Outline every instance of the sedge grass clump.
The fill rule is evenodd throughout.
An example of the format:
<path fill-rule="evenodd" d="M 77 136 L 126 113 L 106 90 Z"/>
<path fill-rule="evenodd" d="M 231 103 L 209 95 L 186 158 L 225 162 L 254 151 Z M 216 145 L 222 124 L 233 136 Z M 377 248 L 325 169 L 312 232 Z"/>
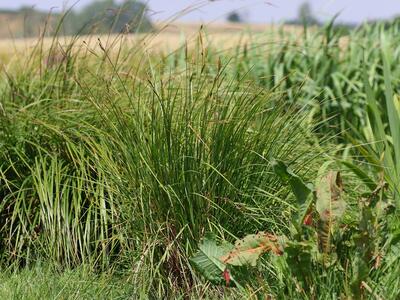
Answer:
<path fill-rule="evenodd" d="M 214 77 L 188 70 L 181 78 L 152 79 L 148 87 L 142 87 L 133 98 L 131 108 L 124 111 L 111 109 L 105 122 L 110 129 L 105 143 L 112 149 L 113 158 L 103 160 L 113 164 L 107 170 L 120 170 L 119 189 L 126 197 L 124 214 L 140 240 L 150 241 L 157 235 L 158 244 L 152 246 L 158 259 L 149 263 L 155 264 L 152 269 L 157 270 L 163 266 L 162 273 L 176 279 L 178 285 L 185 284 L 190 285 L 186 255 L 193 250 L 194 242 L 209 230 L 215 230 L 225 235 L 236 235 L 251 228 L 255 230 L 268 227 L 276 231 L 285 230 L 284 213 L 290 204 L 279 197 L 286 195 L 276 178 L 271 173 L 270 156 L 285 157 L 295 165 L 302 166 L 314 159 L 317 154 L 308 142 L 301 115 L 285 112 L 273 94 L 261 93 L 249 86 L 244 87 L 234 82 L 225 82 L 223 72 Z M 137 220 L 131 220 L 136 214 Z M 100 95 L 94 95 L 98 100 Z"/>

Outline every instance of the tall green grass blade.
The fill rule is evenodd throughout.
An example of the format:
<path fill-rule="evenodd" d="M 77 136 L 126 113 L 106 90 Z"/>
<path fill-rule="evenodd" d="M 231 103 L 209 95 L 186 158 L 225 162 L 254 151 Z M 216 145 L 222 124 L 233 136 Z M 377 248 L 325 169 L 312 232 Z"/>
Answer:
<path fill-rule="evenodd" d="M 396 174 L 396 178 L 400 178 L 400 117 L 397 108 L 399 106 L 394 103 L 395 99 L 393 93 L 392 81 L 392 77 L 390 67 L 390 57 L 388 53 L 388 48 L 387 42 L 384 35 L 382 37 L 382 55 L 384 76 L 385 90 L 385 94 L 387 111 L 393 147 L 394 156 L 396 163 L 391 166 L 395 169 Z M 400 201 L 400 198 L 397 199 Z"/>

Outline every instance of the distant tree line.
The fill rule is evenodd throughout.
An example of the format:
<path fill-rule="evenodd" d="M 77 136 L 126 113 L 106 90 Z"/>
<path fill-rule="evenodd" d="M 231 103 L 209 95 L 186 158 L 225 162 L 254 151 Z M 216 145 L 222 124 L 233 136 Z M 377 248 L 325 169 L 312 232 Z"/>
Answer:
<path fill-rule="evenodd" d="M 53 34 L 58 29 L 60 34 L 71 35 L 95 33 L 124 33 L 147 32 L 152 30 L 153 26 L 148 15 L 148 9 L 145 3 L 135 0 L 126 0 L 122 3 L 118 3 L 113 0 L 97 0 L 80 10 L 71 10 L 64 14 L 56 13 L 48 13 L 36 10 L 30 7 L 23 7 L 17 11 L 5 10 L 0 10 L 0 14 L 11 16 L 20 19 L 20 27 L 14 28 L 15 32 L 12 33 L 14 37 L 29 37 L 36 36 L 46 27 L 47 34 Z"/>
<path fill-rule="evenodd" d="M 64 30 L 69 34 L 85 34 L 93 32 L 100 33 L 120 33 L 124 32 L 129 33 L 150 31 L 153 27 L 147 13 L 148 11 L 146 4 L 135 0 L 126 0 L 121 4 L 116 3 L 114 0 L 102 0 L 93 2 L 85 7 L 81 10 L 76 12 L 72 11 L 66 15 L 63 25 Z"/>
<path fill-rule="evenodd" d="M 311 5 L 307 2 L 305 2 L 299 6 L 297 17 L 296 18 L 289 20 L 285 22 L 286 25 L 307 26 L 321 26 L 323 25 L 314 14 Z M 245 21 L 243 15 L 237 11 L 231 11 L 227 16 L 226 20 L 231 23 L 242 23 Z M 332 29 L 341 34 L 341 35 L 345 35 L 349 33 L 349 30 L 355 27 L 353 24 L 347 24 L 341 23 L 339 24 L 335 24 Z"/>

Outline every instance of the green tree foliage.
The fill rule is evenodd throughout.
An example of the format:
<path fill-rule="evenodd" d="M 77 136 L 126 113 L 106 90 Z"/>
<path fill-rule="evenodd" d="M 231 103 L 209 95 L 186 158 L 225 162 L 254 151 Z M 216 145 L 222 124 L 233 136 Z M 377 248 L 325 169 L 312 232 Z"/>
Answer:
<path fill-rule="evenodd" d="M 311 6 L 308 2 L 304 2 L 300 7 L 299 9 L 298 16 L 299 21 L 304 24 L 311 25 L 316 25 L 319 23 L 317 19 L 314 17 Z"/>
<path fill-rule="evenodd" d="M 238 12 L 234 11 L 232 12 L 227 16 L 227 20 L 232 23 L 242 23 L 243 21 L 242 17 Z"/>
<path fill-rule="evenodd" d="M 288 24 L 297 25 L 311 25 L 311 26 L 320 24 L 317 18 L 314 16 L 311 5 L 307 2 L 305 2 L 299 6 L 298 15 L 296 19 L 287 21 L 286 23 Z"/>
<path fill-rule="evenodd" d="M 103 0 L 101 1 L 97 1 L 85 7 L 78 15 L 78 21 L 75 26 L 74 31 L 77 32 L 87 33 L 92 32 L 101 33 L 114 32 L 112 33 L 130 32 L 128 33 L 137 32 L 142 32 L 151 30 L 152 26 L 150 21 L 146 14 L 147 12 L 147 6 L 143 3 L 133 0 L 126 0 L 121 5 L 112 0 Z"/>

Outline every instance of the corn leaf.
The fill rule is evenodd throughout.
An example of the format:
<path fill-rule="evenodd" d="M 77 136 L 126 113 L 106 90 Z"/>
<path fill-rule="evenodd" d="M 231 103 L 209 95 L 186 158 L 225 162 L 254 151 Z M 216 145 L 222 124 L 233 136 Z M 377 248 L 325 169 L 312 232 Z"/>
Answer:
<path fill-rule="evenodd" d="M 390 57 L 387 50 L 387 46 L 384 39 L 383 41 L 383 46 L 382 55 L 384 76 L 385 86 L 385 93 L 387 112 L 389 121 L 391 136 L 393 140 L 393 144 L 395 159 L 395 161 L 400 162 L 400 117 L 398 113 L 397 107 L 393 93 L 393 89 L 391 81 L 391 76 L 392 78 L 390 67 Z M 397 176 L 400 176 L 400 164 L 398 163 L 395 166 Z"/>

